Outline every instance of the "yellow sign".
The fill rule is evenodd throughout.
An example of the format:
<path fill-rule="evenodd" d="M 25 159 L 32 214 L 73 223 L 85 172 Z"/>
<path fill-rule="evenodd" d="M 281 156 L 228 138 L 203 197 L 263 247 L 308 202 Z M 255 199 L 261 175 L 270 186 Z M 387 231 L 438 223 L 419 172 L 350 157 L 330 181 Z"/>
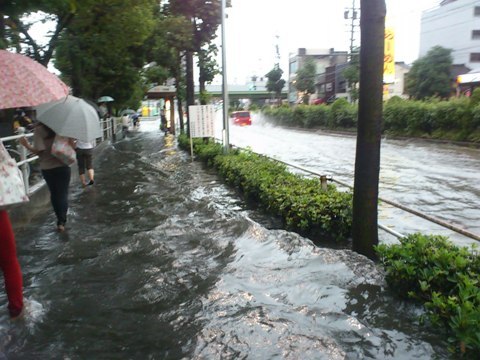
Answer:
<path fill-rule="evenodd" d="M 394 45 L 394 33 L 393 28 L 389 28 L 385 28 L 384 43 L 384 72 L 383 81 L 385 84 L 394 83 L 395 81 L 395 68 Z"/>

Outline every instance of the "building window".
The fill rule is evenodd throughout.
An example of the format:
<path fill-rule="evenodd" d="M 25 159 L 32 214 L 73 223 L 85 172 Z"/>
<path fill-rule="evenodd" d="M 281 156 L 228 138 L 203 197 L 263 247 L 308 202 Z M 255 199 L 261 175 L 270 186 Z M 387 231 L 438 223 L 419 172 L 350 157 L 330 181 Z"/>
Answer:
<path fill-rule="evenodd" d="M 470 56 L 470 62 L 480 62 L 480 53 L 471 53 Z"/>
<path fill-rule="evenodd" d="M 480 6 L 475 6 L 474 9 L 474 16 L 480 16 Z"/>
<path fill-rule="evenodd" d="M 472 40 L 479 39 L 480 39 L 480 30 L 472 30 Z"/>

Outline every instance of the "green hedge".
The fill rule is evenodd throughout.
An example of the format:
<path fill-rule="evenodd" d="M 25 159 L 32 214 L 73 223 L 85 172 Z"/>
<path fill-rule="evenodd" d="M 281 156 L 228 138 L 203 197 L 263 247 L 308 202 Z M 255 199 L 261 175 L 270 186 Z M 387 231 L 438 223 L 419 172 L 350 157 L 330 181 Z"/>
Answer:
<path fill-rule="evenodd" d="M 385 133 L 402 136 L 409 136 L 472 142 L 480 142 L 480 105 L 478 100 L 480 92 L 475 92 L 473 98 L 454 98 L 448 101 L 441 101 L 437 99 L 431 99 L 427 101 L 418 101 L 404 100 L 396 96 L 384 103 L 382 128 Z M 300 105 L 293 107 L 284 106 L 276 108 L 264 108 L 263 113 L 267 119 L 280 125 L 295 126 L 307 128 L 317 127 L 332 129 L 355 129 L 357 124 L 357 106 L 348 103 L 347 99 L 338 99 L 331 105 Z"/>
<path fill-rule="evenodd" d="M 400 244 L 390 245 L 381 244 L 376 247 L 376 252 L 386 272 L 386 280 L 390 287 L 402 297 L 419 301 L 424 304 L 429 320 L 446 328 L 452 352 L 464 359 L 476 358 L 480 349 L 480 257 L 477 250 L 456 247 L 444 237 L 418 234 L 412 234 L 400 240 Z M 248 151 L 231 150 L 229 154 L 223 154 L 223 147 L 213 142 L 206 143 L 200 139 L 194 139 L 194 151 L 200 159 L 209 165 L 215 167 L 228 184 L 240 190 L 246 200 L 257 204 L 267 212 L 282 219 L 285 228 L 296 231 L 306 236 L 321 236 L 343 242 L 350 237 L 352 217 L 352 193 L 338 192 L 334 185 L 329 185 L 327 191 L 321 191 L 321 185 L 318 179 L 307 179 L 288 172 L 285 165 Z M 190 151 L 189 139 L 183 134 L 178 137 L 179 147 Z"/>
<path fill-rule="evenodd" d="M 379 245 L 376 249 L 380 260 L 386 270 L 386 279 L 390 287 L 401 296 L 422 302 L 425 306 L 429 319 L 435 324 L 444 325 L 448 332 L 452 351 L 462 358 L 476 360 L 480 347 L 480 257 L 476 248 L 472 249 L 455 246 L 444 237 L 440 236 L 428 236 L 416 233 L 401 239 L 399 245 Z"/>
<path fill-rule="evenodd" d="M 344 241 L 350 238 L 352 219 L 352 194 L 348 192 L 339 192 L 334 185 L 329 184 L 324 192 L 321 188 L 320 179 L 308 179 L 289 172 L 284 165 L 249 151 L 232 151 L 225 155 L 222 146 L 213 142 L 205 143 L 199 139 L 194 139 L 194 151 L 197 156 L 208 165 L 214 166 L 227 183 L 239 189 L 246 200 L 259 206 L 268 213 L 281 219 L 286 229 L 296 231 L 303 235 L 316 237 L 320 236 L 338 241 Z M 180 147 L 189 150 L 189 139 L 184 135 L 180 135 L 178 139 Z"/>

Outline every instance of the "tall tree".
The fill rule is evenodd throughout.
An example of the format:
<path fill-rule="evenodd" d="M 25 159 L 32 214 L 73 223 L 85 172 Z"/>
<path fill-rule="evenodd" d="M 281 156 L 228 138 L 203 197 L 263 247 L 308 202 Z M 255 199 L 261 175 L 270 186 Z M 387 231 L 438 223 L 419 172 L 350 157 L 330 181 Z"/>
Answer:
<path fill-rule="evenodd" d="M 78 9 L 76 16 L 70 25 L 62 34 L 58 48 L 56 59 L 56 66 L 69 81 L 72 87 L 74 95 L 94 99 L 102 95 L 109 95 L 115 98 L 117 106 L 140 100 L 143 94 L 139 91 L 141 70 L 144 65 L 144 58 L 141 46 L 153 30 L 154 20 L 154 10 L 157 5 L 155 0 L 102 0 L 95 1 L 87 8 Z M 133 93 L 136 99 L 132 99 Z"/>
<path fill-rule="evenodd" d="M 205 85 L 212 82 L 215 76 L 220 73 L 219 66 L 215 59 L 218 51 L 218 49 L 215 44 L 210 44 L 200 50 L 198 54 L 198 63 L 200 72 L 199 77 L 199 81 L 200 103 L 205 105 L 207 102 L 207 98 L 206 89 Z"/>
<path fill-rule="evenodd" d="M 275 98 L 277 103 L 281 104 L 281 94 L 282 90 L 285 85 L 285 81 L 286 80 L 282 79 L 283 71 L 279 66 L 278 62 L 272 70 L 268 72 L 265 76 L 268 78 L 266 86 L 267 91 L 271 93 Z"/>
<path fill-rule="evenodd" d="M 193 34 L 190 30 L 190 23 L 185 17 L 181 16 L 168 15 L 168 9 L 157 15 L 158 21 L 154 30 L 150 38 L 142 45 L 146 48 L 147 59 L 148 63 L 155 62 L 157 67 L 168 70 L 168 77 L 175 79 L 177 102 L 177 108 L 180 121 L 179 124 L 181 131 L 184 131 L 184 127 L 182 103 L 186 98 L 185 73 L 184 68 L 182 63 L 185 59 L 185 50 L 191 46 Z M 150 78 L 150 83 L 163 83 L 164 78 Z"/>
<path fill-rule="evenodd" d="M 384 34 L 386 9 L 385 0 L 361 0 L 361 22 L 360 81 L 357 142 L 356 153 L 353 203 L 353 222 L 352 226 L 353 250 L 373 259 L 375 256 L 374 245 L 378 245 L 378 191 L 380 164 L 381 127 L 382 111 L 383 81 L 384 47 Z"/>
<path fill-rule="evenodd" d="M 12 2 L 7 2 L 0 7 L 0 48 L 14 48 L 19 52 L 23 53 L 31 57 L 46 67 L 52 58 L 59 41 L 59 37 L 63 30 L 68 27 L 73 19 L 78 8 L 76 0 L 20 0 Z M 36 17 L 35 22 L 50 22 L 55 24 L 54 30 L 48 34 L 49 41 L 43 45 L 38 42 L 30 33 L 30 29 L 34 22 L 29 17 L 32 13 L 36 13 Z M 88 1 L 84 1 L 83 6 L 88 6 Z"/>
<path fill-rule="evenodd" d="M 316 62 L 311 58 L 306 58 L 304 63 L 297 72 L 295 80 L 295 87 L 302 95 L 302 99 L 303 103 L 308 104 L 308 101 L 311 94 L 315 93 Z"/>
<path fill-rule="evenodd" d="M 416 99 L 424 99 L 428 97 L 437 96 L 443 98 L 448 98 L 451 94 L 452 90 L 451 79 L 451 69 L 453 61 L 451 49 L 447 49 L 440 46 L 436 46 L 429 50 L 425 56 L 418 59 L 414 62 L 407 76 L 406 83 L 406 90 L 409 95 Z"/>
<path fill-rule="evenodd" d="M 191 26 L 193 37 L 193 42 L 190 48 L 186 49 L 186 65 L 187 105 L 193 105 L 194 103 L 193 59 L 194 53 L 199 53 L 204 45 L 209 43 L 215 39 L 217 30 L 221 22 L 221 0 L 170 0 L 169 8 L 173 15 L 182 15 L 191 22 Z"/>

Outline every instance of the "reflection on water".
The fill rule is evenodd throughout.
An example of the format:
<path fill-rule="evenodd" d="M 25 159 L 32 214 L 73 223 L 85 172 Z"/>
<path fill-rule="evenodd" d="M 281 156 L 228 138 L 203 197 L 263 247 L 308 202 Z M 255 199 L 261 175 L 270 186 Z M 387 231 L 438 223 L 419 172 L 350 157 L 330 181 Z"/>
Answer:
<path fill-rule="evenodd" d="M 446 344 L 432 329 L 418 325 L 419 308 L 398 301 L 385 287 L 382 274 L 372 262 L 350 251 L 319 248 L 297 234 L 280 230 L 268 230 L 263 224 L 252 220 L 262 218 L 244 207 L 234 192 L 223 185 L 216 176 L 175 149 L 172 137 L 164 139 L 156 124 L 141 123 L 141 130 L 104 149 L 95 156 L 96 185 L 83 189 L 76 183 L 72 183 L 71 204 L 67 234 L 58 235 L 54 230 L 55 219 L 49 208 L 27 225 L 17 230 L 18 249 L 25 279 L 25 291 L 28 307 L 25 319 L 12 324 L 4 311 L 0 317 L 0 350 L 10 359 L 307 359 L 447 359 Z M 6 305 L 5 294 L 0 294 L 0 305 L 3 310 Z"/>

